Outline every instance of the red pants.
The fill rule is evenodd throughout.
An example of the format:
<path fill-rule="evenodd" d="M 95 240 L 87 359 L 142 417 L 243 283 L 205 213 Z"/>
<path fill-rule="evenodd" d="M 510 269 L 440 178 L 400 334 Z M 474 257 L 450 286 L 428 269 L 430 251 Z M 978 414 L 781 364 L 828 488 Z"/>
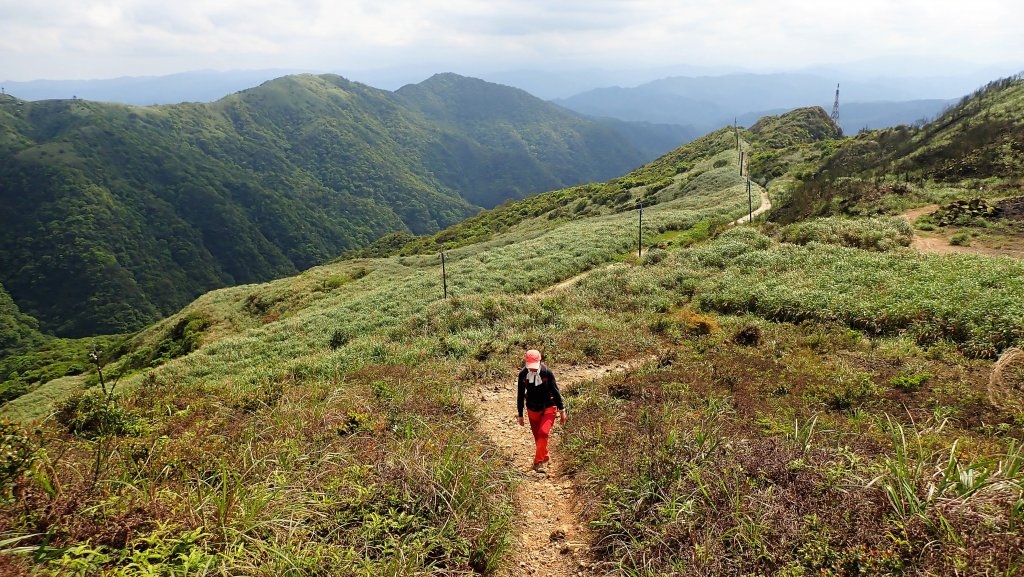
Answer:
<path fill-rule="evenodd" d="M 557 407 L 553 406 L 539 412 L 527 410 L 530 425 L 535 439 L 536 449 L 534 463 L 541 463 L 547 461 L 549 458 L 547 447 L 550 431 L 554 423 L 557 412 Z"/>

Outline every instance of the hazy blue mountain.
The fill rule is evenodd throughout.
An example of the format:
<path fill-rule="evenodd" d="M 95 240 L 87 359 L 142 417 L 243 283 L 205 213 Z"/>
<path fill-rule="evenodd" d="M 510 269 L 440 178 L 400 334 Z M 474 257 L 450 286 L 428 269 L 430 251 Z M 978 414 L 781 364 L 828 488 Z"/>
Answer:
<path fill-rule="evenodd" d="M 88 80 L 37 80 L 21 82 L 5 81 L 1 83 L 7 93 L 26 101 L 75 98 L 103 102 L 112 102 L 137 105 L 170 104 L 184 102 L 212 102 L 232 93 L 258 85 L 268 80 L 302 71 L 277 69 L 273 70 L 195 71 L 161 76 L 129 77 Z"/>
<path fill-rule="evenodd" d="M 806 106 L 821 106 L 831 111 L 837 82 L 833 79 L 809 74 L 733 74 L 713 77 L 678 77 L 661 79 L 632 88 L 612 87 L 588 91 L 556 102 L 578 112 L 598 116 L 609 116 L 626 120 L 691 125 L 702 131 L 710 130 L 742 117 L 749 122 L 764 114 Z M 913 122 L 936 115 L 949 101 L 938 99 L 921 100 L 921 96 L 933 88 L 912 79 L 904 82 L 888 79 L 848 81 L 840 86 L 841 123 L 848 131 L 868 127 L 873 128 Z"/>

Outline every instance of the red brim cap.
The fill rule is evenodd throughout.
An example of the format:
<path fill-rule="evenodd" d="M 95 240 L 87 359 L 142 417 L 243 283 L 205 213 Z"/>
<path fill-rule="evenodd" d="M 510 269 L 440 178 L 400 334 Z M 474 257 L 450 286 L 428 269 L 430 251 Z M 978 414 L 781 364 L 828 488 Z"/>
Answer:
<path fill-rule="evenodd" d="M 541 354 L 539 351 L 530 349 L 526 352 L 525 357 L 525 364 L 528 369 L 539 369 L 541 362 Z"/>

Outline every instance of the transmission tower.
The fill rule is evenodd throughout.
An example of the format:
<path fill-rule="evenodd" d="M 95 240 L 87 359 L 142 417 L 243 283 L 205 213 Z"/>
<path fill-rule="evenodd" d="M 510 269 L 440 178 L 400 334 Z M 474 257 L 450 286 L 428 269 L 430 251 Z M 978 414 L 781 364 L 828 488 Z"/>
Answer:
<path fill-rule="evenodd" d="M 831 115 L 832 120 L 838 127 L 839 123 L 839 85 L 837 82 L 837 87 L 836 89 L 834 103 Z"/>

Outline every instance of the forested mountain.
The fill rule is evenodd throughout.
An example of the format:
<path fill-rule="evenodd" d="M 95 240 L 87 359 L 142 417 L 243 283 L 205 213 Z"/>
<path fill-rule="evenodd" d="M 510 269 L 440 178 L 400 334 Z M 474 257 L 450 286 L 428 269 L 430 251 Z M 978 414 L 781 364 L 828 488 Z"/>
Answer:
<path fill-rule="evenodd" d="M 395 93 L 400 101 L 443 129 L 439 138 L 428 146 L 427 162 L 436 167 L 435 176 L 449 186 L 462 192 L 469 202 L 489 208 L 510 197 L 517 198 L 529 193 L 589 181 L 612 177 L 647 160 L 611 127 L 572 114 L 560 107 L 543 102 L 523 91 L 475 79 L 448 73 L 435 75 L 420 84 L 404 86 Z M 617 170 L 594 179 L 595 166 L 616 166 Z"/>
<path fill-rule="evenodd" d="M 0 279 L 22 311 L 38 319 L 45 332 L 71 336 L 132 330 L 177 309 L 202 292 L 225 285 L 254 282 L 293 273 L 394 231 L 430 233 L 470 216 L 481 205 L 578 182 L 606 179 L 644 162 L 644 155 L 608 128 L 513 89 L 447 75 L 396 94 L 331 76 L 300 75 L 280 78 L 213 103 L 139 107 L 72 100 L 27 102 L 3 95 L 0 106 Z M 454 101 L 477 116 L 462 121 L 443 102 Z"/>
<path fill-rule="evenodd" d="M 38 331 L 38 324 L 36 320 L 22 313 L 12 300 L 2 285 L 0 285 L 0 358 L 12 353 L 27 349 L 42 342 L 42 336 Z"/>

